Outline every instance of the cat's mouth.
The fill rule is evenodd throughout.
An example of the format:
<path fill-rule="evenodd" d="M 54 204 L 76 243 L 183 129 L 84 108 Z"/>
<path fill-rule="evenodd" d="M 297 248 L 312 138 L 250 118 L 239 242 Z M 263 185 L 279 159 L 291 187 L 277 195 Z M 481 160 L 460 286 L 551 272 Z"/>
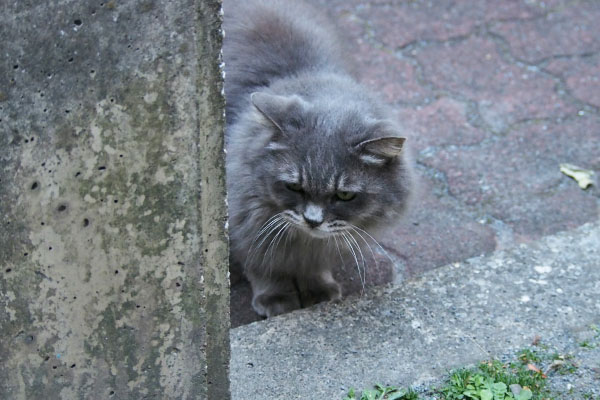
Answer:
<path fill-rule="evenodd" d="M 307 223 L 305 219 L 291 212 L 285 212 L 284 214 L 289 222 L 301 232 L 313 238 L 322 239 L 327 239 L 340 233 L 343 228 L 338 221 L 327 222 L 323 222 L 318 225 Z"/>
<path fill-rule="evenodd" d="M 297 225 L 303 233 L 304 233 L 314 238 L 322 239 L 326 239 L 332 236 L 335 233 L 330 231 L 322 229 L 321 227 L 309 227 L 301 225 Z"/>

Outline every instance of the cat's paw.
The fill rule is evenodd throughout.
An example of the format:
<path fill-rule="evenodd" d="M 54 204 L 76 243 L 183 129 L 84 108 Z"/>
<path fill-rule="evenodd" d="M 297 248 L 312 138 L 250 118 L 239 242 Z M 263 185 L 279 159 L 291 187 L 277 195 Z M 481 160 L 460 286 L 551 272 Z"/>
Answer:
<path fill-rule="evenodd" d="M 252 302 L 252 306 L 257 313 L 262 316 L 269 317 L 275 316 L 295 310 L 301 307 L 300 301 L 296 293 L 286 293 L 284 294 L 262 294 L 255 297 Z"/>

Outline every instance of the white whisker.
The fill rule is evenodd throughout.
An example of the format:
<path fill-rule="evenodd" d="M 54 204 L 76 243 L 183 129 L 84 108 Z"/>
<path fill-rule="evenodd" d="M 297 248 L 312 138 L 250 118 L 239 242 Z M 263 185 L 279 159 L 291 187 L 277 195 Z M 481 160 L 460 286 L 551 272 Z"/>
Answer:
<path fill-rule="evenodd" d="M 266 224 L 266 226 L 259 231 L 254 240 L 248 252 L 246 263 L 247 264 L 253 261 L 255 258 L 259 249 L 260 249 L 265 242 L 268 237 L 275 231 L 283 225 L 287 223 L 281 215 L 276 215 L 279 217 Z M 259 243 L 256 246 L 256 241 L 261 237 L 259 236 L 263 236 Z M 264 257 L 263 260 L 264 263 Z"/>
<path fill-rule="evenodd" d="M 347 238 L 347 234 L 346 232 L 342 232 L 342 237 L 346 243 L 354 258 L 359 276 L 359 278 L 361 282 L 363 290 L 364 292 L 365 284 L 363 277 L 362 277 L 358 259 L 349 239 Z"/>
<path fill-rule="evenodd" d="M 369 249 L 376 266 L 378 265 L 378 263 L 371 246 L 368 242 L 358 230 L 352 226 L 349 227 L 359 236 Z"/>
<path fill-rule="evenodd" d="M 366 264 L 365 259 L 363 253 L 359 244 L 353 236 L 351 231 L 347 231 L 349 237 L 353 242 L 357 249 L 360 255 L 362 261 L 363 269 L 363 279 L 366 284 Z"/>
<path fill-rule="evenodd" d="M 279 228 L 287 222 L 281 218 L 279 219 L 278 219 L 276 223 L 272 225 L 269 229 L 264 235 L 264 236 L 260 242 L 256 247 L 256 248 L 260 248 L 269 236 Z"/>
<path fill-rule="evenodd" d="M 272 241 L 273 245 L 273 246 L 270 250 L 271 254 L 271 258 L 272 260 L 274 256 L 273 253 L 278 246 L 285 232 L 289 227 L 290 223 L 286 221 L 284 225 L 277 233 Z M 268 253 L 269 249 L 267 249 Z M 268 246 L 271 247 L 271 246 L 272 245 Z"/>
<path fill-rule="evenodd" d="M 334 238 L 334 242 L 336 246 L 337 251 L 340 257 L 340 259 L 344 268 L 345 268 L 344 258 L 343 257 L 340 250 L 337 239 L 337 234 L 331 236 Z"/>
<path fill-rule="evenodd" d="M 282 218 L 282 213 L 278 213 L 272 217 L 267 220 L 261 227 L 254 240 L 255 240 L 267 230 L 271 226 L 278 221 L 280 221 L 283 217 Z"/>
<path fill-rule="evenodd" d="M 392 265 L 396 265 L 392 259 L 389 255 L 387 251 L 381 246 L 377 240 L 366 231 L 352 224 L 349 224 L 352 228 L 357 230 L 367 235 L 379 248 L 385 255 L 388 258 Z"/>

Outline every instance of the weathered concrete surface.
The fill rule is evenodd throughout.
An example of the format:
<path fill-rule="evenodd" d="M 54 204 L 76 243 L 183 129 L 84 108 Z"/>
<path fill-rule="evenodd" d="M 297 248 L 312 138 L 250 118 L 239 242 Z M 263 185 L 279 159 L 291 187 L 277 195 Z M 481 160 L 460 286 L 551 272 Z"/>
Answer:
<path fill-rule="evenodd" d="M 582 352 L 588 351 L 578 346 L 591 323 L 600 323 L 600 221 L 574 230 L 547 237 L 538 242 L 495 253 L 488 257 L 475 258 L 431 271 L 400 286 L 375 289 L 363 297 L 348 298 L 337 304 L 329 303 L 233 329 L 231 371 L 232 399 L 341 399 L 349 387 L 366 388 L 378 383 L 400 386 L 420 385 L 438 381 L 449 369 L 512 353 L 530 343 L 537 334 L 544 343 L 561 350 L 577 348 Z M 600 395 L 596 369 L 600 361 L 600 351 L 592 351 L 582 356 L 573 393 L 560 398 L 579 399 L 584 392 Z M 555 390 L 567 391 L 568 387 L 556 385 Z"/>
<path fill-rule="evenodd" d="M 395 261 L 398 278 L 413 277 L 437 267 L 533 240 L 595 220 L 600 212 L 598 185 L 582 192 L 574 181 L 560 173 L 558 164 L 566 162 L 600 172 L 600 23 L 600 2 L 593 0 L 413 0 L 306 0 L 329 14 L 338 25 L 354 61 L 358 79 L 397 109 L 399 123 L 406 129 L 407 145 L 412 147 L 421 189 L 412 211 L 383 238 L 382 244 Z M 242 285 L 232 287 L 232 322 L 233 326 L 255 319 Z M 390 265 L 371 266 L 367 274 L 367 284 L 379 284 L 390 276 Z M 346 293 L 358 290 L 356 274 L 346 273 L 343 285 Z"/>
<path fill-rule="evenodd" d="M 222 137 L 222 83 L 219 62 L 220 41 L 220 1 L 83 1 L 65 0 L 50 2 L 2 0 L 0 20 L 0 240 L 0 399 L 55 399 L 228 398 L 228 293 Z"/>

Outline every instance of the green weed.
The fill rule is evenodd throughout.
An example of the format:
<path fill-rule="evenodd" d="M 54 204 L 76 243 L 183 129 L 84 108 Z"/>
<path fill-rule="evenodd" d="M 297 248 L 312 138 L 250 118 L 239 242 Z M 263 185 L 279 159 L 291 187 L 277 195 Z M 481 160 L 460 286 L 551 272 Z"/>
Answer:
<path fill-rule="evenodd" d="M 551 400 L 555 398 L 546 387 L 547 374 L 556 373 L 563 375 L 575 372 L 577 367 L 572 355 L 565 355 L 554 352 L 550 352 L 548 346 L 536 342 L 535 349 L 527 348 L 517 352 L 514 361 L 505 363 L 495 360 L 480 363 L 477 367 L 459 369 L 451 373 L 442 387 L 426 391 L 440 400 Z M 374 389 L 367 389 L 361 392 L 361 396 L 357 397 L 355 390 L 351 389 L 343 400 L 420 400 L 421 398 L 414 390 L 376 385 Z M 543 364 L 546 374 L 541 370 Z"/>
<path fill-rule="evenodd" d="M 419 400 L 419 395 L 410 389 L 404 389 L 377 384 L 374 389 L 367 389 L 362 391 L 360 398 L 357 398 L 354 389 L 350 389 L 347 395 L 343 400 Z"/>
<path fill-rule="evenodd" d="M 600 345 L 600 328 L 596 325 L 591 325 L 590 328 L 595 332 L 595 336 L 591 339 L 582 341 L 582 342 L 578 344 L 582 347 L 590 349 L 594 349 Z"/>

